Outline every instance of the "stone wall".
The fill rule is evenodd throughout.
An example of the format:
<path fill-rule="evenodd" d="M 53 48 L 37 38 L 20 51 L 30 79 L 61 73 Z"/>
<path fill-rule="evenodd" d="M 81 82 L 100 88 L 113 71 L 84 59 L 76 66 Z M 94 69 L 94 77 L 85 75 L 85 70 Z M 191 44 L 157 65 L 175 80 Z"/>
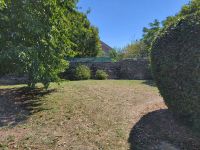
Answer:
<path fill-rule="evenodd" d="M 103 70 L 107 72 L 109 76 L 109 79 L 127 79 L 131 80 L 135 79 L 140 80 L 148 79 L 152 79 L 152 77 L 149 65 L 148 60 L 144 59 L 128 59 L 118 62 L 94 62 L 90 63 L 91 62 L 74 63 L 76 62 L 70 63 L 70 69 L 68 70 L 72 70 L 78 66 L 79 64 L 88 66 L 91 70 L 92 72 L 92 76 L 94 77 L 96 72 L 98 69 Z"/>
<path fill-rule="evenodd" d="M 25 84 L 29 81 L 28 80 L 27 76 L 23 75 L 9 74 L 5 75 L 0 77 L 0 85 L 12 85 L 21 84 Z"/>

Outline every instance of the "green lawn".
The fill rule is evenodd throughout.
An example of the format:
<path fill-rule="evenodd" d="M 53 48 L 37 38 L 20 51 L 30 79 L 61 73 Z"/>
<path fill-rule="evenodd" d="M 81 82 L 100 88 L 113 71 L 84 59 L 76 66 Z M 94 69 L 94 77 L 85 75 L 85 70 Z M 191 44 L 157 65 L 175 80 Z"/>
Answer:
<path fill-rule="evenodd" d="M 141 117 L 149 112 L 165 107 L 156 87 L 151 82 L 145 81 L 127 81 L 123 80 L 119 81 L 110 80 L 104 81 L 91 81 L 85 81 L 63 82 L 59 85 L 55 84 L 51 85 L 49 90 L 47 91 L 40 89 L 40 88 L 34 91 L 27 91 L 23 86 L 25 85 L 11 86 L 0 86 L 0 115 L 1 119 L 0 124 L 0 149 L 18 149 L 25 150 L 34 149 L 45 150 L 49 149 L 68 150 L 122 150 L 129 149 L 130 145 L 128 141 L 131 130 Z"/>
<path fill-rule="evenodd" d="M 52 84 L 49 91 L 40 91 L 40 90 L 29 92 L 24 91 L 23 85 L 13 86 L 0 86 L 1 94 L 1 103 L 4 102 L 3 106 L 0 107 L 3 113 L 9 113 L 1 116 L 5 119 L 1 121 L 0 137 L 1 148 L 20 149 L 85 149 L 128 149 L 129 145 L 127 140 L 131 129 L 133 125 L 138 119 L 139 115 L 136 115 L 141 107 L 142 108 L 144 104 L 161 101 L 161 98 L 156 87 L 146 84 L 145 81 L 116 81 L 112 80 L 104 81 L 94 81 L 89 81 L 62 82 L 60 86 L 56 84 Z M 12 108 L 6 110 L 6 106 Z M 13 110 L 16 106 L 17 110 Z"/>

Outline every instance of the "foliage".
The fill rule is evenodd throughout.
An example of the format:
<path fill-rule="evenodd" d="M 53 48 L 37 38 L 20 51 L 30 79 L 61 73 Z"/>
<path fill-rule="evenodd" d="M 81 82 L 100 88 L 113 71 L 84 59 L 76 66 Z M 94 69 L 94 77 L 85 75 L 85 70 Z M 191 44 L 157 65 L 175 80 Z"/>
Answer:
<path fill-rule="evenodd" d="M 83 65 L 80 65 L 75 69 L 74 74 L 74 79 L 77 80 L 87 80 L 91 78 L 91 71 L 87 66 Z"/>
<path fill-rule="evenodd" d="M 151 45 L 154 39 L 158 34 L 160 30 L 160 22 L 158 20 L 154 20 L 154 22 L 149 24 L 149 28 L 145 27 L 143 29 L 143 36 L 141 40 L 133 42 L 132 43 L 127 45 L 124 49 L 123 47 L 123 58 L 144 58 L 149 57 L 149 56 Z"/>
<path fill-rule="evenodd" d="M 187 16 L 182 17 L 173 24 L 167 28 L 162 30 L 160 34 L 154 42 L 152 48 L 152 68 L 154 75 L 156 81 L 161 94 L 170 110 L 179 118 L 196 131 L 200 133 L 200 100 L 200 65 L 200 36 L 199 38 L 200 30 L 200 12 L 194 14 Z"/>
<path fill-rule="evenodd" d="M 105 71 L 101 70 L 97 70 L 96 73 L 95 77 L 96 75 L 96 79 L 103 80 L 104 80 L 108 79 L 108 75 Z"/>
<path fill-rule="evenodd" d="M 200 10 L 200 0 L 193 0 L 188 4 L 183 6 L 180 12 L 178 13 L 174 16 L 168 16 L 164 21 L 160 22 L 156 19 L 155 18 L 154 22 L 150 23 L 148 29 L 147 27 L 143 28 L 143 36 L 141 40 L 144 44 L 145 46 L 144 50 L 146 51 L 147 56 L 149 56 L 151 51 L 151 46 L 156 37 L 159 35 L 160 30 L 161 30 L 168 27 L 172 24 L 176 23 L 181 17 L 192 14 Z"/>
<path fill-rule="evenodd" d="M 98 53 L 97 56 L 98 57 L 105 57 L 106 54 L 105 51 L 101 50 L 103 49 L 101 48 Z"/>
<path fill-rule="evenodd" d="M 183 6 L 179 14 L 178 15 L 178 16 L 182 16 L 189 15 L 195 13 L 200 10 L 200 0 L 193 0 L 189 2 L 189 4 Z"/>
<path fill-rule="evenodd" d="M 180 18 L 187 15 L 190 15 L 200 10 L 200 0 L 193 0 L 191 1 L 187 4 L 183 6 L 179 13 L 178 13 L 174 16 L 170 16 L 165 19 L 162 23 L 163 24 L 163 28 L 167 28 L 169 26 L 174 23 Z"/>
<path fill-rule="evenodd" d="M 117 59 L 118 54 L 116 50 L 114 49 L 113 49 L 109 51 L 109 57 L 112 58 L 113 61 L 116 61 Z"/>
<path fill-rule="evenodd" d="M 34 88 L 37 82 L 42 82 L 47 89 L 50 81 L 59 81 L 58 73 L 62 71 L 67 67 L 67 63 L 64 59 L 64 56 L 70 54 L 70 42 L 67 36 L 68 34 L 68 22 L 66 14 L 69 10 L 66 9 L 67 6 L 71 8 L 70 4 L 72 4 L 75 2 L 58 1 L 56 2 L 48 0 L 44 1 L 33 1 L 29 0 L 25 1 L 13 1 L 9 0 L 5 2 L 5 7 L 1 9 L 0 14 L 0 31 L 1 37 L 0 44 L 1 50 L 0 48 L 1 57 L 0 59 L 2 68 L 6 68 L 10 69 L 5 72 L 12 71 L 22 71 L 28 75 L 29 79 L 29 86 Z"/>
<path fill-rule="evenodd" d="M 165 28 L 169 26 L 175 22 L 176 22 L 177 18 L 173 16 L 170 16 L 165 19 L 167 20 L 162 21 L 163 28 Z"/>
<path fill-rule="evenodd" d="M 78 55 L 87 56 L 85 55 L 93 56 L 97 54 L 99 40 L 97 28 L 91 27 L 85 15 L 77 11 L 76 6 L 78 0 L 49 0 L 39 1 L 25 0 L 27 1 L 0 0 L 0 70 L 1 74 L 12 72 L 18 72 L 27 74 L 29 78 L 29 86 L 33 88 L 37 82 L 42 82 L 47 89 L 50 82 L 59 80 L 58 74 L 66 69 L 68 65 L 67 61 L 63 58 L 68 57 L 72 57 Z"/>
<path fill-rule="evenodd" d="M 137 41 L 135 42 L 131 42 L 133 43 L 129 44 L 124 48 L 123 49 L 123 58 L 140 58 L 145 57 L 149 54 L 146 53 L 146 47 L 143 41 Z"/>
<path fill-rule="evenodd" d="M 76 57 L 94 57 L 98 55 L 100 50 L 101 50 L 101 46 L 100 42 L 99 33 L 98 29 L 90 24 L 89 20 L 87 18 L 86 14 L 85 14 L 75 11 L 75 13 L 74 11 L 70 17 L 70 20 L 72 28 L 70 28 L 70 39 L 73 43 L 72 49 L 76 52 Z"/>
<path fill-rule="evenodd" d="M 117 50 L 113 49 L 109 51 L 109 56 L 112 60 L 113 61 L 115 62 L 119 60 L 120 59 L 119 56 L 119 52 Z"/>
<path fill-rule="evenodd" d="M 182 7 L 181 11 L 174 16 L 168 16 L 165 20 L 161 22 L 156 19 L 151 23 L 150 22 L 149 27 L 144 27 L 143 30 L 143 34 L 142 38 L 137 41 L 131 43 L 126 45 L 121 52 L 119 50 L 118 53 L 118 61 L 119 59 L 128 58 L 135 58 L 139 57 L 143 58 L 145 57 L 149 58 L 152 49 L 151 47 L 153 42 L 158 35 L 161 30 L 168 27 L 176 22 L 182 17 L 197 12 L 199 9 L 200 11 L 200 0 L 192 0 L 189 4 L 185 5 Z M 116 57 L 116 53 L 112 52 L 111 56 L 115 58 Z"/>
<path fill-rule="evenodd" d="M 147 48 L 145 48 L 147 52 L 145 53 L 149 54 L 149 51 L 151 47 L 151 45 L 154 39 L 157 35 L 160 29 L 160 23 L 157 19 L 155 20 L 154 21 L 154 22 L 149 24 L 150 27 L 148 28 L 144 27 L 146 28 L 143 28 L 143 36 L 142 40 L 144 43 L 146 47 Z"/>

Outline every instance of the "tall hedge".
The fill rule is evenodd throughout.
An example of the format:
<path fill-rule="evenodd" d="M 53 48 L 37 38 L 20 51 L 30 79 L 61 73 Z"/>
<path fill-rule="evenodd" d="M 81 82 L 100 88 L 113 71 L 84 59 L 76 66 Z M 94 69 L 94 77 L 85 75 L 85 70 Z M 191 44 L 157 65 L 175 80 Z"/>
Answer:
<path fill-rule="evenodd" d="M 165 102 L 169 108 L 174 114 L 177 118 L 197 132 L 200 133 L 200 12 L 190 15 L 180 19 L 175 23 L 162 31 L 158 37 L 155 40 L 152 46 L 152 52 L 151 57 L 152 69 L 156 82 L 161 94 L 163 97 Z"/>

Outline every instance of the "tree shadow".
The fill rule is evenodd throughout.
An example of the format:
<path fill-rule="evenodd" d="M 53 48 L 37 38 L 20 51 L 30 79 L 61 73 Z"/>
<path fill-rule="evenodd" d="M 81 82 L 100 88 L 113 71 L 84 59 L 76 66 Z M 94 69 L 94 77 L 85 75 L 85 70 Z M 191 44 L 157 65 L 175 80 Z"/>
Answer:
<path fill-rule="evenodd" d="M 9 126 L 15 126 L 27 120 L 29 116 L 35 113 L 45 110 L 46 109 L 41 106 L 43 102 L 41 99 L 42 97 L 51 93 L 56 90 L 45 90 L 41 88 L 31 90 L 27 88 L 23 87 L 23 88 L 1 89 L 0 90 L 0 127 Z"/>
<path fill-rule="evenodd" d="M 130 133 L 128 141 L 130 145 L 130 149 L 133 150 L 200 150 L 200 137 L 196 136 L 193 132 L 186 127 L 177 122 L 173 117 L 172 113 L 168 110 L 166 109 L 162 109 L 164 110 L 158 110 L 150 113 L 142 117 L 138 123 L 133 127 Z"/>
<path fill-rule="evenodd" d="M 154 80 L 146 80 L 141 83 L 144 84 L 155 87 L 157 86 Z"/>

